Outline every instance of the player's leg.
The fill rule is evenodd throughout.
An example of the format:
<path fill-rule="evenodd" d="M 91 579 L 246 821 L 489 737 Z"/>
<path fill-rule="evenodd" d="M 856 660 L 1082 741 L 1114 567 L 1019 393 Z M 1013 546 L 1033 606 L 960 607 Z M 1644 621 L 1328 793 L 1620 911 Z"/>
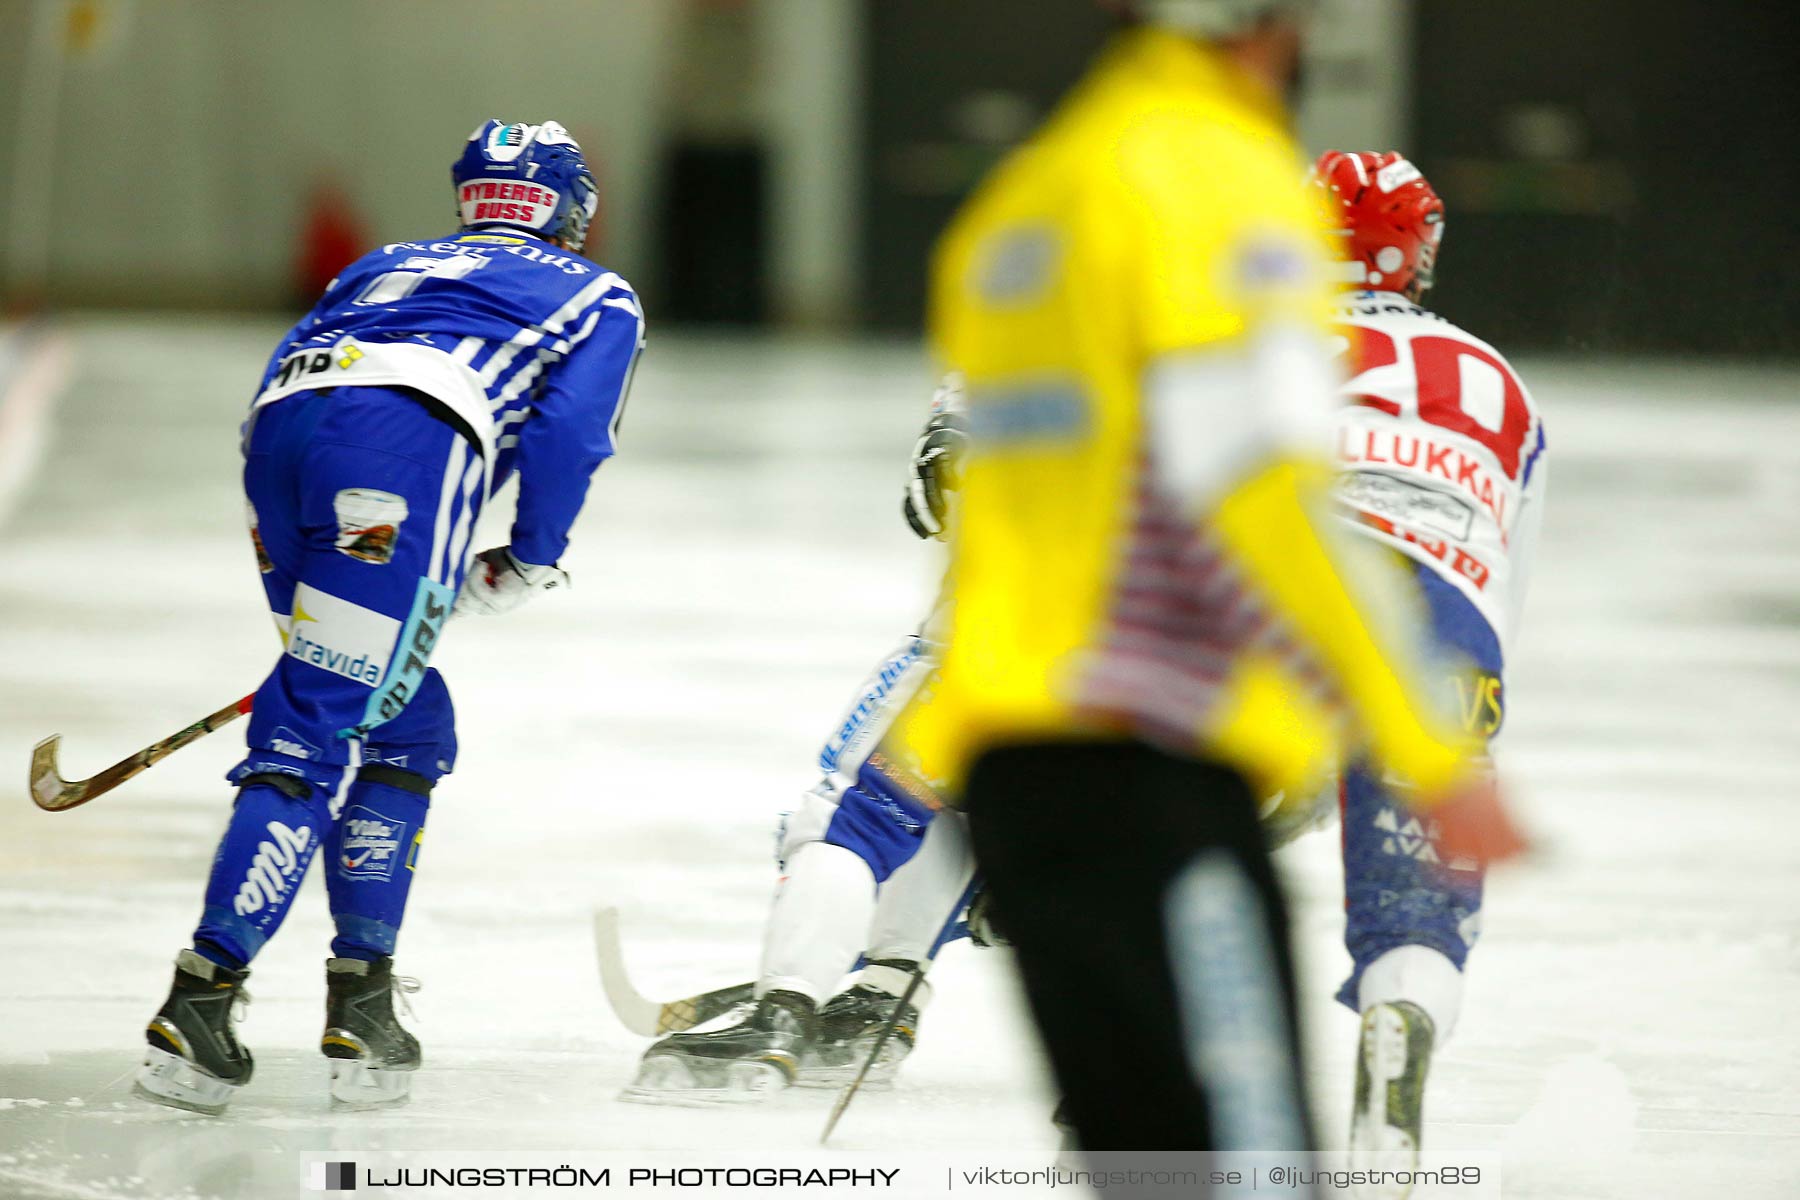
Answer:
<path fill-rule="evenodd" d="M 1311 1142 L 1299 1067 L 1284 904 L 1270 868 L 1248 786 L 1230 770 L 1173 757 L 1135 743 L 1052 743 L 1001 747 L 979 758 L 971 771 L 965 800 L 977 855 L 997 913 L 1015 949 L 1025 987 L 1065 1099 L 1064 1112 L 1087 1150 L 1305 1149 Z"/>
<path fill-rule="evenodd" d="M 418 1041 L 397 1020 L 393 1005 L 414 983 L 393 973 L 393 958 L 413 880 L 419 865 L 432 788 L 455 767 L 456 745 L 454 712 L 447 687 L 433 667 L 400 715 L 371 731 L 364 747 L 362 762 L 329 839 L 324 869 L 331 910 L 337 932 L 327 964 L 327 1013 L 320 1048 L 332 1062 L 332 1095 L 335 1104 L 358 1106 L 390 1103 L 409 1094 L 411 1074 L 423 1061 Z"/>
<path fill-rule="evenodd" d="M 819 1036 L 796 1081 L 811 1086 L 837 1086 L 847 1083 L 861 1068 L 880 1033 L 898 1010 L 894 1029 L 863 1085 L 888 1083 L 916 1043 L 920 1018 L 932 995 L 931 981 L 922 979 L 909 1002 L 901 1002 L 916 973 L 928 969 L 949 930 L 966 905 L 975 867 L 964 817 L 948 810 L 932 821 L 915 856 L 893 873 L 881 888 L 859 968 L 849 977 L 848 985 L 829 998 L 819 1009 Z"/>
<path fill-rule="evenodd" d="M 882 663 L 864 685 L 822 753 L 820 762 L 827 775 L 785 819 L 779 856 L 783 873 L 765 930 L 754 1002 L 713 1021 L 663 1038 L 649 1048 L 635 1082 L 623 1093 L 628 1100 L 704 1103 L 747 1100 L 791 1084 L 818 1029 L 817 1007 L 853 966 L 866 941 L 879 886 L 912 857 L 936 811 L 936 798 L 925 784 L 884 751 L 882 738 L 896 715 L 934 669 L 916 638 Z"/>
<path fill-rule="evenodd" d="M 239 989 L 253 957 L 281 925 L 317 848 L 331 835 L 361 745 L 356 729 L 402 711 L 441 623 L 419 618 L 436 601 L 446 617 L 455 568 L 466 560 L 466 537 L 478 499 L 468 481 L 469 446 L 405 395 L 372 389 L 298 396 L 257 412 L 248 433 L 245 486 L 252 507 L 259 566 L 286 650 L 258 692 L 248 731 L 249 754 L 229 775 L 240 791 L 211 872 L 193 949 L 180 958 L 170 1000 L 149 1032 L 153 1060 L 179 1079 L 139 1078 L 154 1097 L 182 1103 L 182 1081 L 207 1092 L 206 1105 L 223 1104 L 214 1081 L 240 1087 L 249 1077 L 249 1062 L 214 1005 L 203 1022 L 181 996 Z"/>
<path fill-rule="evenodd" d="M 818 1006 L 852 967 L 865 942 L 879 884 L 911 856 L 934 813 L 907 799 L 867 770 L 857 786 L 840 790 L 828 782 L 809 792 L 787 823 L 782 849 L 784 873 L 767 923 L 755 997 L 746 1005 L 715 1020 L 660 1039 L 646 1053 L 636 1081 L 623 1093 L 627 1099 L 655 1102 L 717 1103 L 755 1100 L 792 1083 L 818 1032 Z"/>
<path fill-rule="evenodd" d="M 1413 814 L 1398 791 L 1366 763 L 1347 771 L 1343 788 L 1343 852 L 1346 888 L 1346 943 L 1355 967 L 1337 997 L 1360 1015 L 1350 1137 L 1352 1150 L 1377 1154 L 1397 1169 L 1416 1166 L 1421 1141 L 1424 1094 L 1432 1057 L 1454 1026 L 1463 990 L 1462 971 L 1478 930 L 1482 877 L 1478 868 L 1458 870 L 1440 860 L 1430 819 Z M 1371 1197 L 1403 1197 L 1405 1189 L 1371 1193 Z"/>
<path fill-rule="evenodd" d="M 1350 1137 L 1352 1150 L 1377 1153 L 1400 1168 L 1416 1165 L 1421 1141 L 1424 1097 L 1432 1056 L 1454 1029 L 1460 1008 L 1465 964 L 1479 933 L 1483 875 L 1478 865 L 1442 861 L 1432 820 L 1411 810 L 1405 788 L 1369 762 L 1347 770 L 1341 795 L 1346 908 L 1346 942 L 1354 967 L 1337 998 L 1361 1016 Z M 1446 696 L 1470 733 L 1491 738 L 1502 720 L 1499 647 L 1493 633 L 1466 598 L 1432 575 L 1423 579 L 1434 641 L 1442 658 Z M 1395 1200 L 1408 1194 L 1405 1187 L 1369 1193 L 1380 1200 Z"/>
<path fill-rule="evenodd" d="M 209 879 L 201 923 L 190 947 L 178 953 L 170 993 L 146 1029 L 147 1055 L 135 1082 L 138 1092 L 161 1103 L 208 1113 L 220 1112 L 253 1075 L 253 1057 L 235 1036 L 234 1019 L 247 1001 L 248 963 L 280 921 L 329 820 L 327 807 L 295 768 L 253 772 L 236 779 L 238 794 Z M 292 446 L 316 420 L 316 412 L 295 407 L 258 413 L 247 434 L 244 478 L 251 543 L 272 613 L 289 614 L 303 556 L 298 508 L 282 478 L 291 471 Z M 301 745 L 293 731 L 282 729 L 265 735 L 298 763 L 309 760 L 320 748 Z M 285 638 L 282 615 L 276 621 Z"/>

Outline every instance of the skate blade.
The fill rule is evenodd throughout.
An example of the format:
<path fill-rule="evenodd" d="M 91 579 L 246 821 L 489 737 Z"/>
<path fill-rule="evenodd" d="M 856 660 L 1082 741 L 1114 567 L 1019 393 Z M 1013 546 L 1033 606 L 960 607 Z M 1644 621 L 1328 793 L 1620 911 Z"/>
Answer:
<path fill-rule="evenodd" d="M 136 1075 L 133 1090 L 136 1095 L 155 1103 L 206 1115 L 221 1115 L 240 1086 L 208 1074 L 178 1055 L 152 1047 L 147 1049 L 145 1058 Z"/>
<path fill-rule="evenodd" d="M 794 1080 L 794 1086 L 819 1089 L 841 1089 L 853 1083 L 867 1060 L 874 1039 L 866 1038 L 832 1052 L 832 1057 L 841 1061 L 827 1063 L 812 1055 L 803 1060 Z M 864 1089 L 887 1090 L 894 1086 L 900 1066 L 910 1052 L 911 1047 L 891 1038 L 877 1061 L 871 1065 L 862 1085 Z"/>
<path fill-rule="evenodd" d="M 330 1064 L 330 1087 L 331 1105 L 334 1110 L 363 1110 L 390 1107 L 408 1103 L 414 1071 L 379 1068 L 371 1066 L 361 1059 L 331 1059 Z"/>
<path fill-rule="evenodd" d="M 672 1055 L 660 1055 L 644 1060 L 634 1081 L 620 1092 L 619 1100 L 639 1104 L 696 1108 L 728 1107 L 760 1103 L 789 1086 L 787 1074 L 772 1063 L 750 1060 L 728 1062 Z"/>

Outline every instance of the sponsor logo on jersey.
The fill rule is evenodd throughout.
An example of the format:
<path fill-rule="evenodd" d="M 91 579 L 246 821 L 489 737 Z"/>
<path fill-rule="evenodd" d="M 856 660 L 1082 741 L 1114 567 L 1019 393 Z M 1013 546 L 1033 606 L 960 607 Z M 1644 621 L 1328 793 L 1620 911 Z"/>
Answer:
<path fill-rule="evenodd" d="M 852 748 L 872 732 L 871 723 L 883 709 L 886 701 L 911 666 L 920 658 L 919 643 L 915 644 L 885 662 L 857 702 L 846 715 L 840 727 L 827 742 L 819 756 L 820 768 L 828 773 L 834 771 Z"/>
<path fill-rule="evenodd" d="M 309 760 L 321 758 L 320 749 L 286 725 L 277 727 L 271 734 L 268 748 L 274 751 L 291 757 Z"/>
<path fill-rule="evenodd" d="M 1452 446 L 1442 444 L 1430 438 L 1383 429 L 1355 429 L 1340 425 L 1337 437 L 1337 459 L 1344 465 L 1395 466 L 1444 480 L 1466 493 L 1491 514 L 1504 541 L 1506 537 L 1507 489 L 1504 483 L 1497 487 L 1492 476 L 1479 459 Z"/>
<path fill-rule="evenodd" d="M 334 498 L 334 510 L 339 525 L 335 549 L 348 556 L 372 564 L 384 565 L 392 561 L 401 527 L 409 512 L 405 498 L 386 491 L 364 488 L 349 488 L 338 491 Z"/>
<path fill-rule="evenodd" d="M 274 565 L 267 552 L 258 528 L 253 525 L 250 532 L 259 572 L 263 574 L 271 574 L 274 570 Z"/>
<path fill-rule="evenodd" d="M 306 377 L 329 373 L 334 367 L 346 371 L 365 357 L 364 352 L 351 339 L 345 339 L 333 346 L 301 350 L 291 353 L 282 359 L 270 384 L 270 388 L 281 388 Z"/>
<path fill-rule="evenodd" d="M 1430 530 L 1466 542 L 1473 530 L 1474 510 L 1470 505 L 1452 495 L 1393 476 L 1375 472 L 1350 471 L 1338 477 L 1334 488 L 1339 501 L 1353 508 L 1386 516 L 1403 525 Z"/>
<path fill-rule="evenodd" d="M 250 916 L 283 900 L 297 879 L 306 862 L 307 852 L 312 843 L 312 831 L 304 825 L 296 829 L 278 821 L 269 821 L 265 827 L 270 839 L 260 842 L 234 901 L 234 911 L 240 916 Z"/>
<path fill-rule="evenodd" d="M 372 688 L 378 686 L 387 670 L 401 622 L 303 583 L 296 588 L 292 615 L 287 619 L 286 652 L 288 656 Z"/>
<path fill-rule="evenodd" d="M 1055 281 L 1063 254 L 1061 237 L 1053 227 L 1036 225 L 1002 230 L 995 234 L 977 258 L 975 289 L 989 302 L 998 305 L 1022 305 L 1044 294 Z"/>
<path fill-rule="evenodd" d="M 1367 511 L 1352 510 L 1352 515 L 1358 523 L 1418 549 L 1440 563 L 1445 563 L 1458 574 L 1467 579 L 1476 590 L 1484 590 L 1491 576 L 1491 569 L 1477 557 L 1461 546 L 1452 546 L 1445 540 L 1431 538 L 1401 527 L 1389 519 Z"/>
<path fill-rule="evenodd" d="M 352 879 L 391 880 L 403 846 L 407 846 L 409 823 L 392 819 L 365 805 L 352 805 L 342 817 L 342 834 L 337 866 L 340 876 Z"/>
<path fill-rule="evenodd" d="M 1484 671 L 1474 671 L 1454 676 L 1451 680 L 1457 714 L 1467 732 L 1490 739 L 1498 733 L 1504 721 L 1504 689 L 1502 679 L 1498 676 Z"/>
<path fill-rule="evenodd" d="M 944 804 L 937 789 L 908 763 L 879 749 L 871 754 L 859 781 L 876 802 L 877 808 L 899 827 L 910 832 L 918 832 Z M 905 807 L 902 800 L 908 800 L 926 812 L 924 816 Z"/>
<path fill-rule="evenodd" d="M 1088 408 L 1085 396 L 1074 384 L 1053 383 L 976 394 L 970 408 L 969 420 L 972 451 L 1009 443 L 1036 441 L 1071 441 L 1083 435 L 1088 428 Z"/>
<path fill-rule="evenodd" d="M 339 731 L 341 737 L 362 737 L 371 729 L 398 716 L 423 682 L 432 652 L 449 617 L 455 598 L 454 590 L 427 578 L 420 578 L 414 604 L 400 635 L 391 667 L 369 682 L 378 689 L 368 702 L 361 725 Z"/>
<path fill-rule="evenodd" d="M 1403 819 L 1392 806 L 1383 806 L 1373 819 L 1374 827 L 1386 835 L 1382 840 L 1382 852 L 1391 856 L 1407 857 L 1423 863 L 1438 863 L 1440 859 L 1432 842 L 1432 838 L 1418 817 L 1407 814 Z"/>

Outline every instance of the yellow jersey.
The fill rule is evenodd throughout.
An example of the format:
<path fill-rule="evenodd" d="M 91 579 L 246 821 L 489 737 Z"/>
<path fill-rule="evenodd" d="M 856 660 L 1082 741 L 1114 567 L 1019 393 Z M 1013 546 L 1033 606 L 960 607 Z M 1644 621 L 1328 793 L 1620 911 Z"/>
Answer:
<path fill-rule="evenodd" d="M 995 169 L 943 235 L 932 265 L 930 336 L 942 364 L 966 377 L 971 438 L 952 543 L 953 608 L 941 679 L 907 714 L 903 733 L 924 774 L 956 788 L 969 761 L 990 744 L 1047 737 L 1133 735 L 1231 761 L 1266 789 L 1299 788 L 1331 766 L 1341 738 L 1334 703 L 1344 673 L 1380 667 L 1388 679 L 1348 697 L 1378 740 L 1413 744 L 1400 763 L 1429 787 L 1453 774 L 1457 754 L 1429 735 L 1348 597 L 1333 594 L 1314 612 L 1315 592 L 1342 586 L 1299 501 L 1329 470 L 1323 421 L 1316 455 L 1275 454 L 1233 478 L 1242 485 L 1201 513 L 1153 481 L 1144 382 L 1154 363 L 1298 333 L 1323 349 L 1332 302 L 1324 227 L 1278 98 L 1206 44 L 1149 27 L 1122 34 L 1039 132 Z M 1272 538 L 1301 544 L 1268 554 L 1255 545 Z"/>

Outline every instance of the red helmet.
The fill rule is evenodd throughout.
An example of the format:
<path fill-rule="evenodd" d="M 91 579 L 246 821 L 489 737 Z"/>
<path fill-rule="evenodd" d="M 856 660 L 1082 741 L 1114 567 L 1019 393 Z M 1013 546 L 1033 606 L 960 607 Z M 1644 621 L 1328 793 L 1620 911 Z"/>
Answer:
<path fill-rule="evenodd" d="M 1315 162 L 1310 181 L 1328 193 L 1336 210 L 1342 212 L 1341 242 L 1347 254 L 1345 282 L 1417 297 L 1433 284 L 1436 252 L 1444 231 L 1444 204 L 1416 166 L 1396 152 L 1384 153 L 1327 151 Z"/>

